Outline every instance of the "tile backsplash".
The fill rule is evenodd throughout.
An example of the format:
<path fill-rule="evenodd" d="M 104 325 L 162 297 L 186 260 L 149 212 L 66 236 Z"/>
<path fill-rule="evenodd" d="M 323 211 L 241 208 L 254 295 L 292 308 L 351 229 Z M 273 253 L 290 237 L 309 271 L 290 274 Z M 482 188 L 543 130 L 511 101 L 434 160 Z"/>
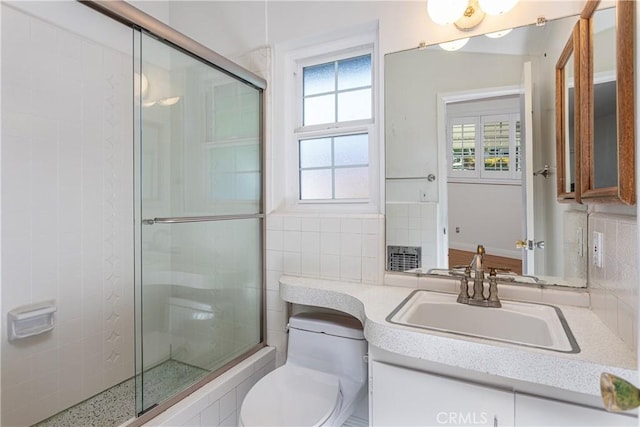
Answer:
<path fill-rule="evenodd" d="M 286 336 L 285 327 L 287 320 L 286 305 L 279 297 L 279 279 L 282 274 L 297 276 L 338 280 L 368 284 L 380 284 L 383 279 L 385 261 L 384 242 L 384 216 L 375 214 L 351 215 L 301 215 L 269 214 L 266 223 L 267 317 L 267 344 L 277 347 L 277 365 L 283 364 L 286 351 Z"/>
<path fill-rule="evenodd" d="M 588 229 L 589 233 L 588 240 L 589 254 L 593 253 L 594 237 L 595 232 L 603 233 L 602 260 L 602 267 L 596 267 L 589 258 L 588 266 L 589 288 L 591 296 L 591 308 L 607 326 L 635 351 L 637 349 L 638 273 L 637 220 L 635 216 L 598 213 L 591 213 L 589 217 Z"/>

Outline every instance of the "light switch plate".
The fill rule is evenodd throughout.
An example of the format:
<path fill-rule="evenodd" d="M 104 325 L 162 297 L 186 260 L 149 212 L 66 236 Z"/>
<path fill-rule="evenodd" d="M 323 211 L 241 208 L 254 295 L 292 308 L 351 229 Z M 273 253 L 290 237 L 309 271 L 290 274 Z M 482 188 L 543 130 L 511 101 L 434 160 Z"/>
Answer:
<path fill-rule="evenodd" d="M 603 234 L 600 232 L 593 232 L 593 265 L 599 268 L 602 268 L 602 264 L 603 244 Z"/>

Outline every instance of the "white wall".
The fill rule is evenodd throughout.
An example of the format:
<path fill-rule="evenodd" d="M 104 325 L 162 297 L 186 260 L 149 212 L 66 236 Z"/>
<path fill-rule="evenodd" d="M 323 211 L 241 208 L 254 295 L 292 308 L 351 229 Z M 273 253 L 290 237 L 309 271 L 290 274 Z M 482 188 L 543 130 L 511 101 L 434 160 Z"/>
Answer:
<path fill-rule="evenodd" d="M 448 216 L 449 248 L 475 252 L 477 244 L 482 244 L 485 248 L 487 254 L 520 259 L 522 254 L 521 250 L 515 248 L 515 241 L 522 239 L 522 190 L 520 185 L 497 185 L 458 183 L 448 183 L 449 214 Z"/>

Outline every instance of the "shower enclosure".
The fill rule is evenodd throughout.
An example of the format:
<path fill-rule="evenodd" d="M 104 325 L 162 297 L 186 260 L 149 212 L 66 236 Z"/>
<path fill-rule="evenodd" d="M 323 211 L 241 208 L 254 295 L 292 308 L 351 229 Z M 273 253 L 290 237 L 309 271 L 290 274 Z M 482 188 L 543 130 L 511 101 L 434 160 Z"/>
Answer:
<path fill-rule="evenodd" d="M 136 133 L 140 142 L 135 162 L 140 182 L 136 206 L 140 257 L 137 266 L 141 306 L 137 319 L 140 329 L 141 344 L 137 365 L 142 367 L 137 395 L 137 411 L 142 412 L 168 397 L 174 386 L 180 388 L 194 379 L 216 370 L 256 346 L 261 340 L 262 224 L 260 124 L 261 102 L 259 90 L 143 32 L 137 32 L 134 53 L 136 69 Z M 147 370 L 166 363 L 181 371 L 172 387 L 155 390 L 156 377 Z"/>
<path fill-rule="evenodd" d="M 125 4 L 108 2 L 103 14 L 77 2 L 1 2 L 2 32 L 1 239 L 2 321 L 15 312 L 35 321 L 43 305 L 54 311 L 52 330 L 30 330 L 35 333 L 11 339 L 6 327 L 2 333 L 2 425 L 116 425 L 174 401 L 263 346 L 263 245 L 262 110 L 264 81 Z"/>

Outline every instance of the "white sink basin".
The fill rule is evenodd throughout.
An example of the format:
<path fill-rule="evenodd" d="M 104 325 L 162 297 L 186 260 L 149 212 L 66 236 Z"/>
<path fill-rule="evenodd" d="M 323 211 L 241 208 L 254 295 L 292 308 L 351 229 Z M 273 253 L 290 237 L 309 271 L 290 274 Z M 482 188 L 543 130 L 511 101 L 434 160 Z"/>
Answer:
<path fill-rule="evenodd" d="M 419 290 L 414 292 L 407 298 L 388 316 L 387 321 L 398 324 L 468 336 L 569 353 L 576 353 L 580 350 L 560 309 L 550 305 L 508 301 L 502 301 L 502 308 L 489 308 L 456 303 L 456 295 Z"/>

